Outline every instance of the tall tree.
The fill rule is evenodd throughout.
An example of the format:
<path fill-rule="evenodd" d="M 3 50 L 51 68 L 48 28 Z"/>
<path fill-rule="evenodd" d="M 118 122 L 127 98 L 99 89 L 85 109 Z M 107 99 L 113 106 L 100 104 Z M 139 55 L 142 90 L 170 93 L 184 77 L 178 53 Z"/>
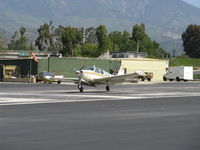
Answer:
<path fill-rule="evenodd" d="M 6 37 L 5 34 L 6 36 L 6 31 L 4 29 L 0 28 L 0 50 L 6 49 Z"/>
<path fill-rule="evenodd" d="M 5 49 L 5 39 L 3 34 L 1 32 L 0 34 L 0 50 Z"/>
<path fill-rule="evenodd" d="M 121 32 L 117 31 L 115 31 L 109 34 L 109 36 L 110 40 L 112 44 L 112 51 L 117 51 L 115 52 L 119 51 L 124 52 L 129 51 L 133 51 L 135 47 L 135 42 L 131 40 L 131 37 L 129 32 L 125 31 Z"/>
<path fill-rule="evenodd" d="M 125 31 L 124 31 L 122 35 L 122 48 L 121 46 L 120 50 L 127 51 L 134 51 L 134 50 L 136 46 L 135 42 L 131 40 L 131 36 L 129 32 Z"/>
<path fill-rule="evenodd" d="M 19 29 L 19 33 L 18 31 L 14 32 L 14 33 L 10 41 L 10 43 L 8 43 L 8 49 L 13 50 L 26 50 L 30 49 L 29 40 L 27 36 L 25 36 L 25 34 L 27 31 L 28 30 L 24 27 L 22 27 Z M 20 36 L 19 34 L 20 32 Z"/>
<path fill-rule="evenodd" d="M 91 27 L 87 28 L 85 32 L 86 32 L 85 35 L 85 43 L 90 44 L 97 44 L 98 43 L 96 33 L 96 29 L 94 27 Z"/>
<path fill-rule="evenodd" d="M 12 36 L 10 42 L 8 44 L 8 49 L 11 50 L 16 50 L 16 44 L 15 44 L 18 37 L 18 31 L 15 31 Z"/>
<path fill-rule="evenodd" d="M 28 30 L 24 27 L 22 27 L 19 29 L 20 35 L 19 41 L 18 39 L 16 42 L 16 44 L 19 50 L 29 49 L 27 48 L 29 47 L 28 44 L 29 44 L 28 41 L 29 43 L 28 37 L 25 36 L 25 34 L 27 31 Z"/>
<path fill-rule="evenodd" d="M 198 58 L 200 58 L 200 26 L 198 25 L 188 25 L 187 29 L 186 30 L 182 35 L 183 44 L 184 50 L 189 57 Z"/>
<path fill-rule="evenodd" d="M 122 33 L 118 31 L 113 31 L 115 32 L 111 32 L 109 35 L 110 40 L 112 44 L 111 43 L 112 47 L 111 45 L 112 48 L 112 51 L 115 52 L 119 51 L 122 46 L 123 42 L 122 44 Z"/>
<path fill-rule="evenodd" d="M 38 30 L 39 35 L 38 36 L 35 42 L 36 46 L 38 46 L 38 48 L 40 51 L 49 50 L 49 49 L 54 43 L 54 32 L 53 34 L 54 30 L 54 27 L 52 23 L 52 22 L 51 20 L 49 24 L 46 23 L 40 26 L 40 28 Z"/>
<path fill-rule="evenodd" d="M 80 42 L 81 44 L 82 39 L 82 35 L 81 31 L 74 27 L 66 27 L 63 32 L 62 36 L 63 50 L 61 51 L 63 55 L 67 55 L 74 56 L 74 51 L 76 47 Z"/>
<path fill-rule="evenodd" d="M 107 30 L 105 25 L 101 25 L 96 29 L 96 33 L 98 42 L 98 48 L 100 52 L 101 53 L 102 53 L 108 50 L 109 48 L 109 43 L 110 45 L 109 41 L 110 42 L 107 34 Z"/>
<path fill-rule="evenodd" d="M 166 52 L 161 48 L 160 49 L 160 45 L 155 41 L 152 41 L 150 37 L 146 34 L 141 43 L 141 47 L 142 51 L 147 53 L 149 57 L 158 58 L 163 58 L 168 56 L 169 54 Z"/>
<path fill-rule="evenodd" d="M 23 37 L 24 37 L 25 32 L 26 34 L 27 29 L 25 27 L 21 27 L 19 30 L 22 38 Z"/>
<path fill-rule="evenodd" d="M 59 26 L 58 28 L 55 28 L 53 36 L 53 40 L 52 43 L 48 49 L 50 51 L 55 52 L 59 52 L 63 50 L 62 38 L 63 30 L 64 32 L 64 27 L 60 25 Z"/>
<path fill-rule="evenodd" d="M 132 33 L 132 38 L 137 44 L 137 46 L 136 51 L 139 52 L 140 44 L 143 39 L 145 36 L 145 25 L 144 24 L 140 24 L 140 25 L 137 24 L 133 26 Z"/>

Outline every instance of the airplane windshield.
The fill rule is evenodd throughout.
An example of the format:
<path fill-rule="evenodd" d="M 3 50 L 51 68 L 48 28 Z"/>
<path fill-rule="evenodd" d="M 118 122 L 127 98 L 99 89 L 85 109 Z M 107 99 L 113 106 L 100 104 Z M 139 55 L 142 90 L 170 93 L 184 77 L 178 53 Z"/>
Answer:
<path fill-rule="evenodd" d="M 97 73 L 101 73 L 101 70 L 99 68 L 95 68 L 95 72 Z"/>
<path fill-rule="evenodd" d="M 95 72 L 103 75 L 110 76 L 111 76 L 109 73 L 97 67 L 89 67 L 85 69 L 87 70 L 94 71 Z"/>
<path fill-rule="evenodd" d="M 107 76 L 111 76 L 110 73 L 106 72 L 107 71 L 102 70 L 103 73 L 101 73 Z"/>
<path fill-rule="evenodd" d="M 90 67 L 86 68 L 86 70 L 89 70 L 94 71 L 94 67 Z"/>
<path fill-rule="evenodd" d="M 99 68 L 98 68 L 100 72 L 98 73 L 101 73 L 103 75 L 109 76 L 111 75 L 107 72 Z"/>

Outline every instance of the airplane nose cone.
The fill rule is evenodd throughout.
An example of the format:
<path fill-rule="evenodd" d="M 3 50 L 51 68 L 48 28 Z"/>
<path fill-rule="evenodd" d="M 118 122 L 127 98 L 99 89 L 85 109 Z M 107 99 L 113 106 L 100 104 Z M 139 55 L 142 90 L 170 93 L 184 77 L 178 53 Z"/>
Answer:
<path fill-rule="evenodd" d="M 77 74 L 83 73 L 82 69 L 81 71 L 77 70 L 76 73 Z"/>
<path fill-rule="evenodd" d="M 78 69 L 76 72 L 75 70 L 76 74 L 77 74 L 81 73 L 80 72 Z"/>

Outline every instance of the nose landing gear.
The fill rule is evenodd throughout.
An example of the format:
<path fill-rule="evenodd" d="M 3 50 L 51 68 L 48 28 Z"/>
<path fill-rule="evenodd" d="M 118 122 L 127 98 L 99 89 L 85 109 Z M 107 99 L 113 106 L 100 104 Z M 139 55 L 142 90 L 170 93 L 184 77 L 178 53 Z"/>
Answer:
<path fill-rule="evenodd" d="M 82 85 L 79 85 L 78 88 L 81 93 L 82 93 L 84 89 L 83 89 Z"/>

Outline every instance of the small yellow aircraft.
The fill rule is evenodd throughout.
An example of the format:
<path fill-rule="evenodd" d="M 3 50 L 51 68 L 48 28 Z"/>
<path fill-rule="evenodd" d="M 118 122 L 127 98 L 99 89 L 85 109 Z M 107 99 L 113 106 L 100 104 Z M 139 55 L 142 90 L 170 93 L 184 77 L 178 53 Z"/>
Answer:
<path fill-rule="evenodd" d="M 109 91 L 110 89 L 110 85 L 118 84 L 119 83 L 123 83 L 126 79 L 131 78 L 137 78 L 140 76 L 145 76 L 145 73 L 141 71 L 135 71 L 134 73 L 126 74 L 122 74 L 118 73 L 117 75 L 112 75 L 109 73 L 95 66 L 91 67 L 89 67 L 83 70 L 84 67 L 76 71 L 75 71 L 78 76 L 78 79 L 74 79 L 74 81 L 77 85 L 78 83 L 78 88 L 80 92 L 83 92 L 83 85 L 91 86 L 95 86 L 94 87 L 99 84 L 103 84 L 106 85 L 106 90 Z"/>

